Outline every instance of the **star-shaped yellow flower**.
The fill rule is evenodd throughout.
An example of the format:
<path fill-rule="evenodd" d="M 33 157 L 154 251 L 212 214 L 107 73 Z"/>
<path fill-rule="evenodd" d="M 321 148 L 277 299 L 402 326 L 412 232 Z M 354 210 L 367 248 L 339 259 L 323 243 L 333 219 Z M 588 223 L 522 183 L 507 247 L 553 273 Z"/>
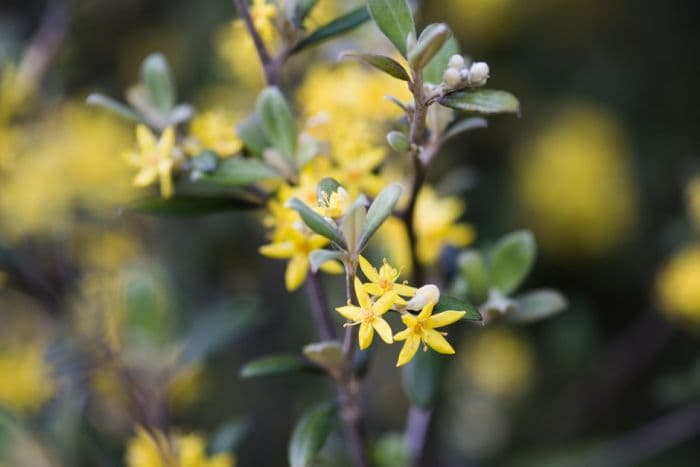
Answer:
<path fill-rule="evenodd" d="M 127 154 L 127 158 L 132 164 L 140 169 L 133 181 L 135 186 L 147 186 L 160 179 L 161 196 L 165 198 L 171 197 L 173 193 L 172 172 L 175 162 L 173 155 L 173 151 L 175 143 L 175 133 L 173 128 L 169 127 L 165 129 L 158 140 L 146 126 L 139 124 L 136 129 L 136 135 L 139 151 Z"/>
<path fill-rule="evenodd" d="M 416 288 L 403 284 L 395 283 L 401 272 L 394 268 L 385 260 L 379 270 L 372 266 L 364 257 L 360 256 L 359 263 L 361 270 L 370 282 L 363 284 L 363 288 L 368 294 L 379 297 L 391 292 L 395 292 L 395 298 L 394 303 L 405 305 L 406 302 L 400 296 L 412 297 L 416 293 Z"/>
<path fill-rule="evenodd" d="M 434 303 L 428 303 L 417 316 L 407 313 L 402 316 L 402 321 L 408 327 L 394 336 L 394 340 L 399 341 L 405 341 L 404 345 L 398 357 L 397 366 L 401 366 L 409 362 L 415 355 L 422 340 L 424 346 L 428 346 L 437 352 L 443 354 L 455 354 L 454 350 L 441 333 L 435 330 L 435 328 L 447 326 L 461 319 L 466 313 L 462 311 L 445 311 L 432 316 L 432 312 L 435 305 Z"/>
<path fill-rule="evenodd" d="M 359 343 L 360 349 L 365 349 L 371 345 L 375 330 L 383 341 L 389 344 L 393 343 L 392 331 L 389 325 L 382 315 L 388 311 L 394 303 L 396 292 L 391 292 L 386 294 L 373 303 L 370 298 L 363 288 L 362 284 L 359 279 L 355 278 L 354 288 L 360 306 L 348 305 L 336 308 L 339 314 L 353 322 L 352 325 L 360 324 L 359 335 Z"/>
<path fill-rule="evenodd" d="M 311 233 L 307 234 L 291 226 L 283 228 L 275 238 L 274 243 L 262 246 L 259 251 L 265 256 L 278 259 L 289 259 L 285 275 L 285 283 L 288 291 L 296 290 L 306 279 L 309 267 L 309 253 L 322 247 L 329 243 L 328 239 L 319 235 Z M 328 262 L 321 267 L 324 272 L 339 273 L 343 271 L 342 266 L 336 262 Z"/>

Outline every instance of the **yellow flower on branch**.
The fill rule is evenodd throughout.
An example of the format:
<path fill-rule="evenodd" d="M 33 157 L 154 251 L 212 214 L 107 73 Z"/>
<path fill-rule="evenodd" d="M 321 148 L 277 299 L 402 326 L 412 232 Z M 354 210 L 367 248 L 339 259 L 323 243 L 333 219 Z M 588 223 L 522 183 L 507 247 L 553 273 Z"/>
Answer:
<path fill-rule="evenodd" d="M 236 464 L 233 456 L 227 453 L 223 453 L 207 456 L 205 439 L 198 434 L 178 435 L 168 436 L 159 431 L 151 433 L 142 428 L 137 428 L 135 437 L 129 441 L 126 454 L 126 467 L 232 467 Z"/>
<path fill-rule="evenodd" d="M 224 158 L 232 156 L 240 152 L 243 145 L 235 130 L 235 124 L 234 120 L 228 117 L 222 112 L 209 111 L 199 115 L 192 120 L 189 126 L 189 132 L 192 139 L 187 150 L 190 155 L 195 155 L 204 150 L 211 150 L 217 153 L 219 156 Z"/>
<path fill-rule="evenodd" d="M 396 296 L 396 292 L 389 292 L 374 302 L 370 298 L 359 279 L 355 278 L 354 286 L 359 306 L 349 304 L 336 309 L 340 315 L 353 322 L 349 325 L 359 325 L 359 343 L 360 349 L 365 349 L 369 347 L 373 340 L 375 330 L 384 342 L 389 344 L 393 343 L 392 332 L 389 325 L 382 315 L 390 310 L 395 301 Z"/>
<path fill-rule="evenodd" d="M 343 216 L 351 204 L 351 198 L 347 191 L 342 187 L 338 187 L 338 189 L 330 194 L 330 197 L 327 193 L 323 192 L 323 198 L 318 200 L 318 205 L 313 209 L 323 216 L 337 219 Z"/>
<path fill-rule="evenodd" d="M 374 267 L 362 256 L 360 256 L 359 263 L 361 270 L 370 282 L 363 284 L 363 289 L 371 295 L 379 297 L 391 293 L 395 294 L 394 303 L 403 305 L 407 302 L 400 297 L 403 296 L 412 297 L 416 292 L 416 288 L 403 284 L 395 283 L 400 275 L 400 271 L 392 267 L 385 258 L 382 265 L 379 270 Z"/>
<path fill-rule="evenodd" d="M 146 126 L 139 124 L 136 129 L 136 134 L 139 151 L 127 154 L 127 158 L 132 164 L 140 169 L 133 182 L 135 186 L 143 187 L 153 184 L 156 180 L 160 180 L 161 195 L 165 198 L 171 197 L 173 193 L 172 171 L 175 165 L 175 160 L 173 156 L 173 152 L 175 141 L 175 133 L 172 127 L 165 129 L 158 140 Z"/>
<path fill-rule="evenodd" d="M 312 251 L 320 249 L 329 243 L 328 239 L 317 234 L 302 232 L 290 226 L 284 228 L 276 235 L 273 243 L 260 247 L 260 253 L 265 256 L 277 259 L 289 259 L 285 275 L 285 283 L 288 291 L 296 290 L 306 279 L 309 268 L 309 255 Z M 343 272 L 342 266 L 336 262 L 327 262 L 321 268 L 324 272 L 335 273 Z"/>
<path fill-rule="evenodd" d="M 475 238 L 474 228 L 467 224 L 457 223 L 458 219 L 462 216 L 465 210 L 464 203 L 454 197 L 439 199 L 431 187 L 426 186 L 422 189 L 417 198 L 414 221 L 417 238 L 417 255 L 420 262 L 426 264 L 432 264 L 438 259 L 441 249 L 446 245 L 451 245 L 460 248 L 469 245 Z"/>
<path fill-rule="evenodd" d="M 447 340 L 444 338 L 444 334 L 435 330 L 435 328 L 443 327 L 451 324 L 461 319 L 466 313 L 462 311 L 445 311 L 432 316 L 432 312 L 435 304 L 431 302 L 425 305 L 421 311 L 417 316 L 407 313 L 402 316 L 402 321 L 408 327 L 394 336 L 395 341 L 405 341 L 404 345 L 399 355 L 396 367 L 404 365 L 410 361 L 415 355 L 421 343 L 421 341 L 424 345 L 424 350 L 427 350 L 427 346 L 431 347 L 435 351 L 442 354 L 455 354 L 454 350 Z"/>

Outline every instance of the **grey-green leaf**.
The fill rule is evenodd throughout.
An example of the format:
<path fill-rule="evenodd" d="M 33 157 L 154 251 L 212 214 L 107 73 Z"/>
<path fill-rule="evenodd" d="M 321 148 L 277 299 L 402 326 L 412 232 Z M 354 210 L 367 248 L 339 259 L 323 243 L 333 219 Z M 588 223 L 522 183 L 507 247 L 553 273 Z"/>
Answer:
<path fill-rule="evenodd" d="M 521 295 L 515 298 L 517 305 L 517 311 L 506 315 L 509 321 L 520 323 L 527 323 L 536 321 L 547 318 L 564 310 L 567 306 L 567 301 L 563 294 L 553 289 L 543 289 L 529 292 Z"/>
<path fill-rule="evenodd" d="M 250 378 L 254 377 L 278 375 L 306 371 L 317 371 L 317 369 L 313 366 L 299 357 L 294 355 L 270 355 L 253 361 L 246 364 L 240 369 L 239 374 L 242 378 Z"/>
<path fill-rule="evenodd" d="M 343 253 L 338 251 L 326 250 L 315 250 L 310 253 L 309 258 L 310 265 L 312 272 L 316 273 L 324 263 L 325 265 L 328 261 L 339 260 L 343 257 Z"/>
<path fill-rule="evenodd" d="M 410 81 L 410 78 L 408 74 L 401 64 L 389 57 L 381 55 L 349 52 L 342 54 L 341 58 L 350 57 L 358 58 L 359 59 L 379 70 L 384 72 L 395 78 L 405 81 Z"/>
<path fill-rule="evenodd" d="M 334 37 L 350 31 L 368 21 L 370 17 L 368 10 L 364 7 L 360 7 L 350 12 L 337 18 L 323 26 L 320 27 L 312 33 L 298 42 L 290 52 L 294 54 L 308 47 L 319 44 Z"/>
<path fill-rule="evenodd" d="M 271 144 L 266 135 L 263 125 L 262 119 L 259 114 L 255 113 L 252 116 L 238 124 L 236 130 L 244 145 L 249 151 L 258 156 L 262 156 L 264 150 Z"/>
<path fill-rule="evenodd" d="M 383 33 L 395 46 L 404 57 L 407 53 L 406 42 L 409 34 L 416 34 L 412 13 L 406 1 L 407 0 L 368 0 L 367 6 L 373 19 Z"/>
<path fill-rule="evenodd" d="M 454 37 L 452 37 L 447 40 L 439 51 L 423 70 L 424 81 L 433 84 L 438 84 L 442 82 L 444 73 L 452 56 L 460 53 L 460 48 L 458 43 Z"/>
<path fill-rule="evenodd" d="M 220 162 L 216 170 L 209 174 L 203 175 L 201 180 L 214 184 L 224 186 L 245 186 L 263 180 L 271 179 L 279 177 L 279 174 L 259 159 L 231 158 Z"/>
<path fill-rule="evenodd" d="M 141 122 L 142 120 L 139 115 L 135 113 L 132 109 L 118 101 L 107 96 L 97 93 L 92 93 L 87 97 L 86 102 L 87 104 L 102 108 L 118 115 L 124 118 L 137 122 Z"/>
<path fill-rule="evenodd" d="M 489 287 L 489 279 L 488 272 L 485 261 L 480 253 L 474 250 L 467 250 L 460 254 L 458 260 L 458 264 L 461 274 L 467 285 L 467 295 L 472 302 L 479 304 L 487 299 Z"/>
<path fill-rule="evenodd" d="M 327 238 L 335 243 L 340 247 L 345 248 L 345 242 L 334 226 L 333 226 L 320 215 L 299 199 L 294 198 L 289 201 L 289 207 L 297 211 L 306 225 L 313 231 Z"/>
<path fill-rule="evenodd" d="M 517 98 L 510 93 L 504 91 L 482 89 L 478 90 L 465 91 L 448 94 L 438 102 L 443 105 L 460 111 L 487 115 L 494 114 L 511 113 L 520 114 L 520 104 Z"/>
<path fill-rule="evenodd" d="M 402 385 L 405 393 L 413 404 L 424 409 L 428 409 L 434 406 L 440 391 L 440 385 L 444 362 L 441 355 L 431 350 L 425 352 L 420 349 L 414 358 L 406 365 L 402 369 Z"/>
<path fill-rule="evenodd" d="M 343 217 L 341 227 L 348 249 L 353 255 L 359 252 L 361 248 L 359 239 L 361 238 L 367 215 L 366 200 L 363 195 L 353 203 Z"/>
<path fill-rule="evenodd" d="M 147 90 L 150 101 L 161 113 L 163 116 L 167 116 L 170 112 L 175 104 L 175 86 L 170 67 L 164 56 L 160 53 L 153 53 L 144 60 L 141 67 L 141 78 Z"/>
<path fill-rule="evenodd" d="M 288 459 L 291 467 L 308 467 L 312 466 L 318 453 L 324 445 L 326 440 L 332 429 L 336 411 L 335 406 L 329 403 L 323 403 L 315 406 L 304 415 L 299 421 L 293 431 L 288 448 Z"/>
<path fill-rule="evenodd" d="M 408 61 L 413 70 L 422 70 L 438 53 L 442 48 L 448 39 L 452 36 L 452 32 L 446 24 L 442 23 L 428 25 L 421 34 L 416 44 L 408 53 Z"/>
<path fill-rule="evenodd" d="M 267 138 L 283 157 L 294 164 L 294 160 L 296 153 L 298 133 L 296 123 L 291 108 L 283 95 L 277 87 L 268 87 L 262 91 L 258 99 L 256 108 L 258 113 L 262 119 L 264 132 Z"/>
<path fill-rule="evenodd" d="M 358 243 L 358 251 L 361 251 L 370 239 L 383 223 L 392 213 L 402 193 L 402 187 L 398 184 L 394 183 L 389 185 L 382 190 L 372 203 L 367 213 L 363 230 Z"/>
<path fill-rule="evenodd" d="M 514 291 L 525 279 L 533 266 L 536 255 L 536 243 L 531 232 L 523 230 L 510 233 L 499 240 L 492 250 L 490 257 L 490 270 L 491 284 L 502 293 L 507 295 Z"/>
<path fill-rule="evenodd" d="M 477 308 L 472 304 L 466 301 L 464 301 L 452 296 L 441 294 L 439 301 L 435 306 L 435 313 L 450 310 L 459 311 L 463 311 L 466 313 L 462 319 L 469 321 L 482 321 L 482 317 Z"/>

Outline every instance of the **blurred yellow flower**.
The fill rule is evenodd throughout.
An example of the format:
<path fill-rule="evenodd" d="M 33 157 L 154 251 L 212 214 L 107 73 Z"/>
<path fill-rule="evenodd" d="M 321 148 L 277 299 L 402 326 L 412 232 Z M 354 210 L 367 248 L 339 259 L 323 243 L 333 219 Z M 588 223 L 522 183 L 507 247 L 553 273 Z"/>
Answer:
<path fill-rule="evenodd" d="M 31 341 L 14 342 L 0 347 L 0 406 L 24 412 L 32 412 L 37 410 L 48 400 L 52 397 L 55 391 L 55 386 L 51 373 L 51 368 L 45 358 L 45 344 L 39 340 L 35 339 Z"/>
<path fill-rule="evenodd" d="M 474 385 L 484 392 L 499 396 L 515 396 L 526 390 L 531 382 L 535 364 L 534 352 L 530 344 L 511 330 L 503 327 L 497 327 L 481 331 L 470 344 L 468 351 L 464 353 L 464 357 L 460 363 Z"/>
<path fill-rule="evenodd" d="M 360 268 L 365 276 L 370 282 L 363 284 L 363 288 L 367 293 L 378 297 L 383 296 L 388 293 L 395 293 L 394 304 L 403 304 L 407 303 L 400 296 L 412 297 L 416 292 L 416 288 L 400 283 L 395 283 L 400 275 L 400 271 L 390 265 L 386 259 L 383 260 L 383 264 L 378 271 L 369 261 L 360 255 L 359 262 Z"/>
<path fill-rule="evenodd" d="M 415 228 L 417 239 L 417 255 L 420 262 L 429 265 L 437 261 L 442 248 L 447 245 L 458 247 L 464 247 L 470 244 L 475 238 L 474 228 L 467 224 L 457 223 L 458 219 L 462 216 L 465 210 L 464 203 L 457 198 L 453 197 L 439 199 L 432 187 L 424 186 L 417 197 L 414 219 Z"/>
<path fill-rule="evenodd" d="M 382 340 L 388 344 L 393 344 L 392 331 L 389 325 L 382 315 L 391 309 L 396 299 L 396 292 L 391 292 L 384 294 L 377 300 L 373 302 L 368 295 L 359 279 L 355 278 L 354 285 L 355 294 L 357 298 L 359 306 L 350 304 L 336 308 L 336 311 L 342 316 L 351 322 L 345 326 L 360 325 L 358 336 L 359 344 L 360 349 L 365 349 L 369 347 L 373 340 L 375 330 Z"/>
<path fill-rule="evenodd" d="M 186 147 L 188 154 L 192 155 L 196 155 L 204 150 L 209 150 L 213 151 L 223 158 L 232 156 L 240 152 L 242 148 L 242 143 L 235 130 L 235 120 L 227 117 L 222 111 L 208 111 L 198 115 L 190 122 L 189 129 L 189 134 L 190 138 Z"/>
<path fill-rule="evenodd" d="M 428 346 L 437 352 L 443 354 L 455 354 L 454 349 L 444 337 L 445 333 L 436 331 L 435 328 L 447 326 L 460 320 L 466 313 L 462 311 L 457 311 L 451 310 L 432 315 L 433 310 L 435 303 L 430 302 L 425 305 L 417 316 L 408 313 L 402 314 L 402 320 L 407 328 L 393 336 L 396 341 L 405 341 L 405 342 L 399 354 L 396 366 L 402 366 L 409 362 L 415 355 L 422 341 L 426 352 Z"/>
<path fill-rule="evenodd" d="M 158 140 L 146 126 L 139 124 L 136 128 L 136 136 L 138 147 L 138 152 L 131 152 L 126 154 L 127 160 L 139 170 L 133 181 L 135 186 L 143 187 L 148 186 L 159 180 L 162 198 L 170 198 L 174 192 L 173 188 L 172 173 L 175 163 L 173 152 L 175 145 L 175 133 L 172 127 L 166 128 Z"/>
<path fill-rule="evenodd" d="M 660 272 L 657 277 L 656 286 L 657 295 L 663 310 L 669 317 L 696 324 L 700 324 L 700 245 L 696 244 L 682 249 L 673 256 L 668 263 Z"/>
<path fill-rule="evenodd" d="M 687 189 L 687 193 L 688 207 L 691 219 L 699 233 L 700 231 L 700 176 L 695 176 L 690 182 Z"/>
<path fill-rule="evenodd" d="M 275 33 L 274 24 L 274 20 L 277 15 L 277 9 L 274 3 L 270 3 L 266 0 L 253 0 L 253 4 L 251 5 L 250 12 L 253 22 L 255 28 L 266 43 L 269 43 L 273 38 Z"/>
<path fill-rule="evenodd" d="M 35 86 L 31 79 L 25 76 L 21 76 L 15 65 L 8 62 L 0 68 L 0 128 L 10 121 L 13 117 L 22 112 L 23 108 L 31 97 L 35 90 Z"/>
<path fill-rule="evenodd" d="M 227 453 L 223 453 L 207 456 L 205 439 L 198 434 L 178 435 L 167 436 L 160 432 L 151 433 L 140 427 L 136 429 L 136 434 L 128 443 L 126 457 L 126 467 L 234 467 L 235 461 L 232 455 Z"/>
<path fill-rule="evenodd" d="M 323 216 L 337 219 L 342 217 L 351 204 L 351 197 L 343 187 L 338 187 L 338 189 L 330 194 L 330 197 L 326 192 L 322 192 L 323 198 L 318 200 L 318 204 L 314 208 L 314 210 Z"/>
<path fill-rule="evenodd" d="M 571 105 L 540 132 L 528 138 L 519 147 L 515 165 L 518 199 L 522 206 L 524 218 L 533 229 L 544 251 L 553 255 L 590 256 L 602 253 L 621 241 L 634 224 L 636 213 L 636 196 L 635 183 L 629 161 L 630 157 L 622 131 L 615 119 L 604 111 L 588 105 Z"/>
<path fill-rule="evenodd" d="M 463 34 L 471 39 L 482 41 L 490 41 L 502 38 L 512 31 L 513 19 L 518 18 L 513 12 L 522 10 L 516 0 L 447 0 L 442 2 L 438 11 L 440 16 L 450 18 L 450 22 L 457 34 Z"/>

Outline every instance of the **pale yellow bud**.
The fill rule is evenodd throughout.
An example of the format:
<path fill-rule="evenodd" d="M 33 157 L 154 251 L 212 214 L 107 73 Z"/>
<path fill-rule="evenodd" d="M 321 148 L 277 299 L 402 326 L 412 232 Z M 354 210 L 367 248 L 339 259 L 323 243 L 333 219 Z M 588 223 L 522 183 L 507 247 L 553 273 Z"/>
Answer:
<path fill-rule="evenodd" d="M 472 85 L 480 86 L 485 84 L 489 77 L 490 70 L 488 64 L 485 62 L 476 62 L 471 65 L 470 70 L 470 81 Z"/>
<path fill-rule="evenodd" d="M 458 54 L 456 54 L 451 56 L 448 63 L 448 67 L 453 69 L 460 70 L 465 67 L 465 62 L 464 57 Z"/>
<path fill-rule="evenodd" d="M 459 86 L 462 81 L 460 71 L 454 68 L 447 68 L 444 73 L 443 78 L 444 83 L 449 89 L 453 89 Z"/>
<path fill-rule="evenodd" d="M 410 310 L 418 311 L 430 303 L 435 304 L 440 300 L 440 291 L 438 287 L 432 284 L 428 284 L 418 289 L 412 299 L 408 301 L 406 307 Z"/>

